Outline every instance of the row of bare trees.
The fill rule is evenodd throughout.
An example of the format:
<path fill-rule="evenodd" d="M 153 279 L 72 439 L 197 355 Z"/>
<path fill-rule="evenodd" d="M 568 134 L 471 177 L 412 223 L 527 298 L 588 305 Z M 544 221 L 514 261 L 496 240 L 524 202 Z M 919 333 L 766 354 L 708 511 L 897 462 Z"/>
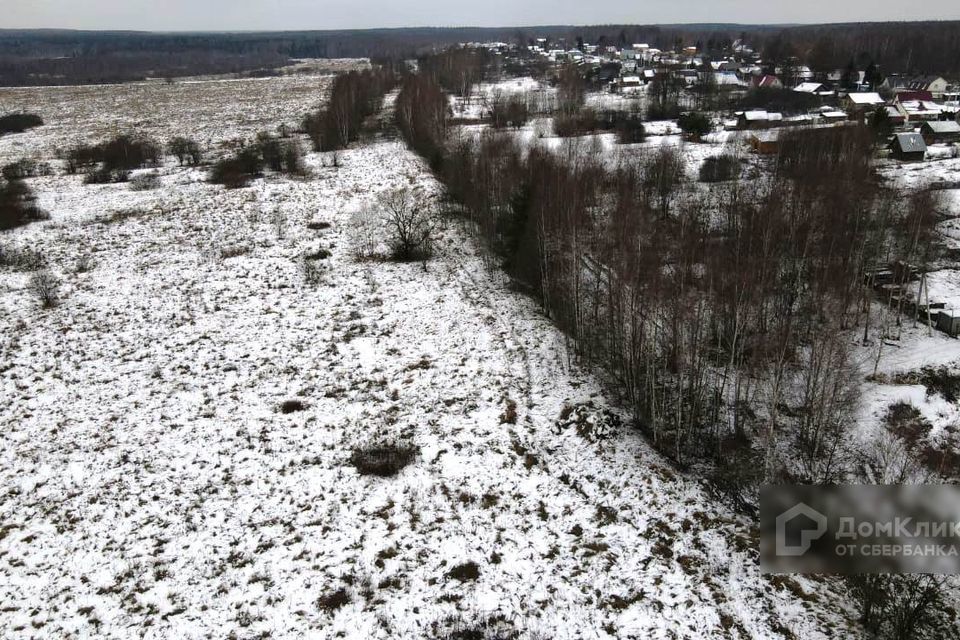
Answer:
<path fill-rule="evenodd" d="M 332 87 L 328 104 L 322 109 L 305 117 L 302 126 L 311 139 L 315 151 L 335 151 L 345 148 L 358 138 L 365 120 L 378 112 L 384 96 L 396 85 L 396 75 L 391 71 L 379 68 L 368 70 L 351 72 L 337 76 Z"/>
<path fill-rule="evenodd" d="M 877 264 L 920 259 L 933 219 L 923 197 L 904 202 L 877 179 L 869 163 L 872 136 L 861 126 L 785 134 L 782 153 L 766 178 L 704 186 L 688 184 L 684 156 L 677 147 L 657 147 L 641 158 L 610 168 L 588 144 L 570 140 L 560 152 L 521 146 L 513 136 L 493 132 L 478 139 L 449 135 L 446 125 L 447 101 L 439 85 L 426 74 L 408 78 L 398 100 L 398 124 L 411 146 L 428 159 L 453 198 L 491 246 L 515 280 L 539 298 L 582 356 L 609 374 L 654 442 L 682 463 L 705 458 L 717 461 L 722 478 L 737 478 L 738 485 L 786 477 L 813 482 L 837 481 L 847 468 L 843 443 L 857 400 L 859 378 L 853 368 L 851 330 L 858 326 L 872 340 L 870 273 Z"/>

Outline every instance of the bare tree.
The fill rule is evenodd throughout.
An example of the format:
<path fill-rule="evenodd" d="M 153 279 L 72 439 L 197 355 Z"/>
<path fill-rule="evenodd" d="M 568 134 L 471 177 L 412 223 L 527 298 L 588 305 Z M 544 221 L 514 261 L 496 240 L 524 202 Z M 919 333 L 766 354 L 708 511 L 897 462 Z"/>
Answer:
<path fill-rule="evenodd" d="M 399 189 L 384 193 L 377 199 L 389 229 L 389 241 L 392 259 L 402 262 L 424 260 L 428 259 L 432 254 L 433 235 L 436 219 L 430 207 L 417 193 L 410 189 Z"/>
<path fill-rule="evenodd" d="M 30 279 L 29 284 L 30 289 L 40 302 L 43 308 L 52 308 L 58 305 L 60 300 L 60 292 L 59 294 L 60 281 L 53 273 L 48 270 L 42 270 L 33 274 Z"/>

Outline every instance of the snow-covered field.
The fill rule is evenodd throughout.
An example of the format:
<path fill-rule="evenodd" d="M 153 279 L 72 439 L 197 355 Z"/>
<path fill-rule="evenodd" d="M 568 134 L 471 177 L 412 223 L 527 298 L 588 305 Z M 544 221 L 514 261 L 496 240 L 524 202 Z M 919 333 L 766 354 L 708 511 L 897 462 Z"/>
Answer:
<path fill-rule="evenodd" d="M 352 214 L 383 190 L 415 185 L 432 194 L 437 188 L 419 159 L 395 141 L 382 140 L 344 152 L 341 169 L 323 168 L 317 155 L 307 158 L 313 174 L 303 179 L 269 177 L 235 192 L 205 183 L 203 171 L 165 165 L 160 189 L 136 193 L 124 185 L 84 186 L 79 177 L 56 176 L 29 181 L 53 219 L 1 235 L 0 241 L 42 250 L 64 284 L 61 306 L 43 311 L 27 289 L 28 274 L 0 270 L 0 603 L 0 634 L 9 637 L 265 637 L 438 638 L 451 626 L 500 625 L 530 638 L 840 638 L 853 636 L 851 605 L 828 580 L 760 576 L 752 523 L 719 506 L 696 481 L 675 471 L 627 426 L 598 442 L 556 425 L 562 414 L 602 421 L 610 405 L 596 381 L 568 360 L 563 338 L 530 300 L 512 291 L 455 222 L 444 223 L 435 259 L 424 265 L 356 261 L 350 251 Z M 193 133 L 212 146 L 288 120 L 316 105 L 325 79 L 291 78 L 191 85 L 189 105 L 175 100 L 177 85 L 0 92 L 0 104 L 40 104 L 48 126 L 25 135 L 0 139 L 0 158 L 11 160 L 25 154 L 48 160 L 63 136 L 87 140 L 114 128 Z M 390 437 L 420 448 L 415 462 L 393 478 L 362 477 L 349 462 L 353 448 Z M 148 91 L 171 92 L 140 115 L 106 109 Z M 321 284 L 305 282 L 302 256 L 328 249 Z M 295 399 L 302 410 L 283 413 L 280 406 Z"/>
<path fill-rule="evenodd" d="M 150 136 L 162 143 L 174 136 L 188 136 L 210 148 L 239 139 L 248 139 L 264 129 L 273 132 L 281 125 L 296 127 L 307 113 L 315 110 L 326 98 L 333 75 L 293 74 L 259 79 L 213 79 L 181 80 L 171 83 L 156 81 L 118 85 L 0 89 L 0 113 L 24 111 L 40 115 L 47 124 L 25 134 L 0 138 L 0 165 L 24 158 L 50 159 L 57 149 L 67 149 L 75 144 L 97 142 L 121 133 L 139 132 Z M 364 66 L 359 60 L 354 66 Z"/>

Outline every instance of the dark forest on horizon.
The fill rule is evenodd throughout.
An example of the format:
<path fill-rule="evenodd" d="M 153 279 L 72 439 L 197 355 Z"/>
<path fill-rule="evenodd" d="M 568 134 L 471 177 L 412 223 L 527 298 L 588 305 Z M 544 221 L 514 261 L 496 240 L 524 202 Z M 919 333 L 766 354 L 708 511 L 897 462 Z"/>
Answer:
<path fill-rule="evenodd" d="M 794 57 L 820 72 L 845 67 L 853 60 L 868 58 L 886 73 L 935 73 L 950 77 L 960 76 L 960 21 L 943 22 L 863 23 L 789 26 L 720 24 L 559 26 L 482 28 L 422 28 L 282 32 L 188 33 L 156 33 L 124 31 L 0 30 L 0 86 L 93 84 L 226 73 L 264 74 L 274 72 L 294 59 L 362 57 L 404 59 L 458 43 L 498 41 L 525 46 L 538 36 L 573 47 L 578 40 L 612 46 L 628 46 L 639 41 L 664 50 L 685 46 L 698 46 L 707 51 L 740 40 L 771 59 Z"/>

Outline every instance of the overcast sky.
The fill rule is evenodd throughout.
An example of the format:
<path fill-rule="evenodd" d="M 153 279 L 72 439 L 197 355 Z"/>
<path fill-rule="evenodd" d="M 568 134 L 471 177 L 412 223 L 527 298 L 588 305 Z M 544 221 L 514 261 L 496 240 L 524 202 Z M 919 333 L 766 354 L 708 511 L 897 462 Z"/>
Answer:
<path fill-rule="evenodd" d="M 716 22 L 766 23 L 949 19 L 960 19 L 959 0 L 926 0 L 916 3 L 894 0 L 439 0 L 0 0 L 0 28 L 57 28 L 171 30 L 227 30 L 330 29 L 417 26 L 503 26 L 573 24 Z"/>

